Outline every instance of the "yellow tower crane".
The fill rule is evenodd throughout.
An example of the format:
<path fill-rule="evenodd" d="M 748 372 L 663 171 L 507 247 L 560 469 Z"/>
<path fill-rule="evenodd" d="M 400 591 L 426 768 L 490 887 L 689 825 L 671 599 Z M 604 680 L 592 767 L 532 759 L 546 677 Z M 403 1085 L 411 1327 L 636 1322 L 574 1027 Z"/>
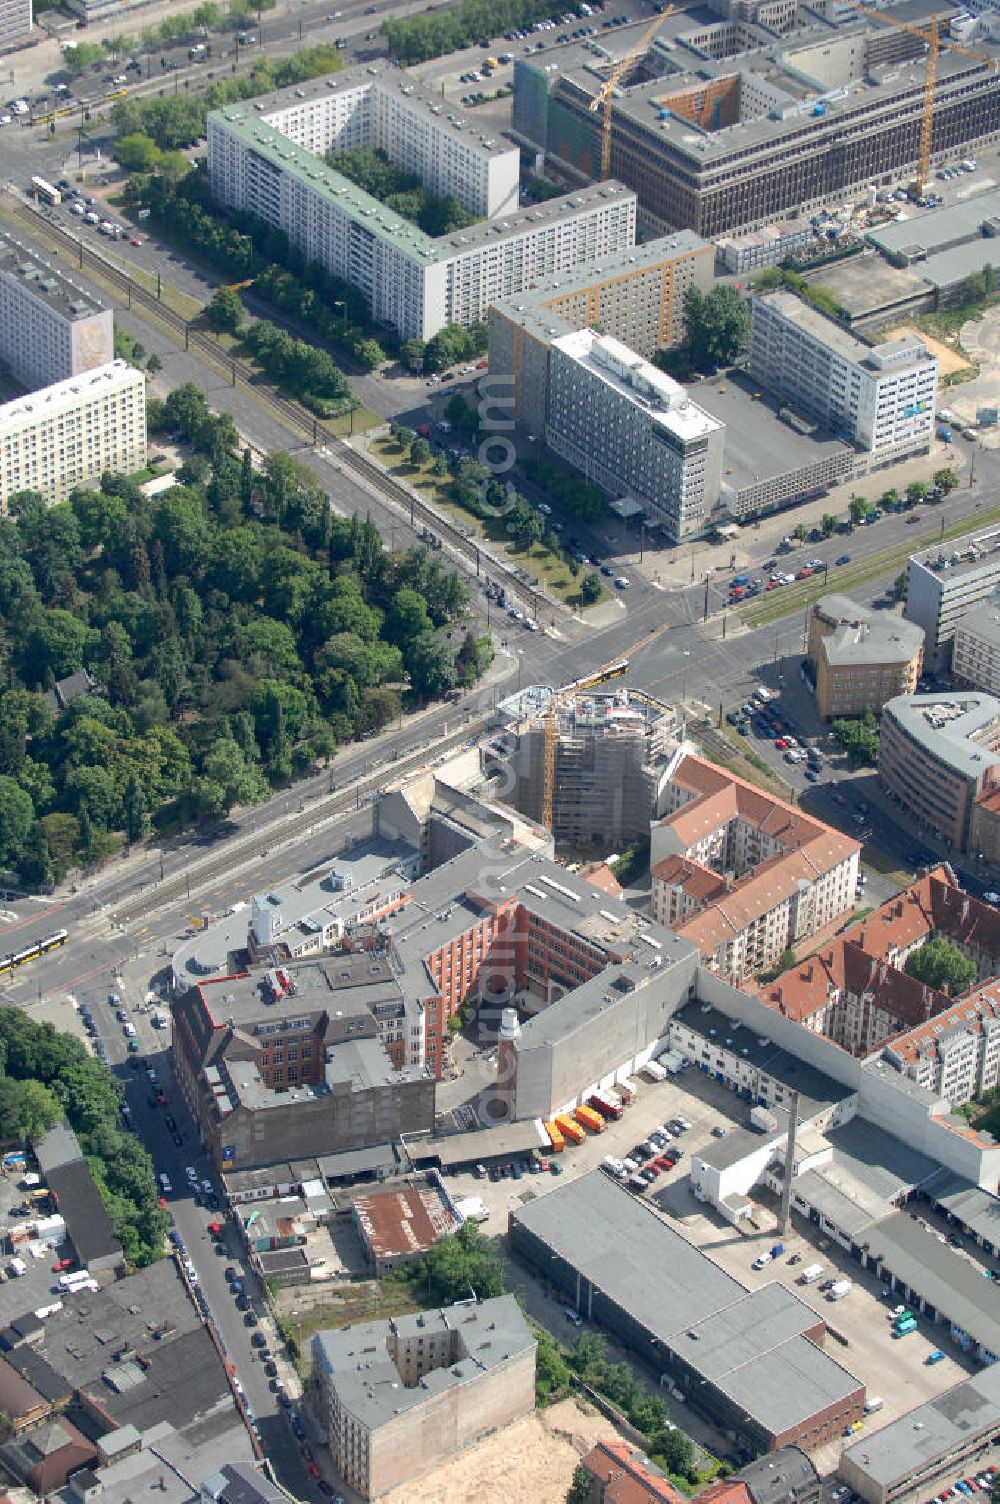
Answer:
<path fill-rule="evenodd" d="M 937 15 L 933 15 L 928 22 L 915 25 L 901 21 L 883 11 L 875 9 L 857 0 L 850 0 L 853 7 L 876 20 L 918 37 L 927 45 L 925 80 L 918 153 L 917 186 L 918 194 L 923 192 L 930 178 L 930 164 L 933 142 L 933 111 L 936 91 L 941 42 Z M 996 60 L 986 53 L 956 45 L 949 40 L 946 44 L 949 50 L 989 63 L 996 69 Z"/>
<path fill-rule="evenodd" d="M 610 174 L 611 133 L 614 91 L 639 54 L 645 50 L 654 34 L 675 8 L 675 3 L 670 3 L 663 12 L 656 15 L 640 38 L 614 66 L 609 76 L 589 104 L 589 108 L 593 113 L 602 108 L 600 179 L 606 180 Z"/>

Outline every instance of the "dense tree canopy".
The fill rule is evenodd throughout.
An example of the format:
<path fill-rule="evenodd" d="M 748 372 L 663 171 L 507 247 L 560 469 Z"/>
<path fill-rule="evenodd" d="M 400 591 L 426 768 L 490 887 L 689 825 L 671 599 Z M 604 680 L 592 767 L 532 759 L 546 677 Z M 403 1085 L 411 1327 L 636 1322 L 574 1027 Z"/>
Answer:
<path fill-rule="evenodd" d="M 125 1095 L 121 1086 L 100 1062 L 88 1055 L 80 1039 L 30 1018 L 22 1009 L 0 1007 L 0 1133 L 7 1141 L 23 1141 L 44 1133 L 65 1115 L 78 1137 L 128 1263 L 138 1266 L 149 1263 L 160 1255 L 169 1216 L 158 1207 L 151 1158 L 139 1141 L 120 1127 L 120 1108 Z"/>
<path fill-rule="evenodd" d="M 324 492 L 285 455 L 273 455 L 259 471 L 238 451 L 231 419 L 210 414 L 203 394 L 188 385 L 151 406 L 152 429 L 172 433 L 194 447 L 173 488 L 151 498 L 122 476 L 105 476 L 100 489 L 76 491 L 67 502 L 47 508 L 30 492 L 11 499 L 10 517 L 0 519 L 0 864 L 19 866 L 26 881 L 41 882 L 109 851 L 114 831 L 136 841 L 163 811 L 181 819 L 220 813 L 265 799 L 269 788 L 400 713 L 402 693 L 422 702 L 480 674 L 490 661 L 474 633 L 450 642 L 444 630 L 466 612 L 467 592 L 458 577 L 425 548 L 389 555 L 371 521 L 335 515 Z M 96 692 L 77 699 L 56 718 L 44 695 L 55 680 L 84 668 L 92 675 Z"/>
<path fill-rule="evenodd" d="M 466 211 L 454 196 L 440 196 L 423 186 L 420 176 L 396 165 L 382 149 L 365 146 L 329 154 L 328 160 L 331 166 L 402 217 L 418 225 L 427 235 L 435 237 L 463 229 L 476 222 L 476 217 Z"/>
<path fill-rule="evenodd" d="M 953 996 L 959 995 L 975 982 L 977 973 L 975 963 L 960 950 L 942 938 L 934 938 L 916 950 L 908 957 L 904 967 L 905 972 L 912 977 L 939 991 L 947 991 Z"/>

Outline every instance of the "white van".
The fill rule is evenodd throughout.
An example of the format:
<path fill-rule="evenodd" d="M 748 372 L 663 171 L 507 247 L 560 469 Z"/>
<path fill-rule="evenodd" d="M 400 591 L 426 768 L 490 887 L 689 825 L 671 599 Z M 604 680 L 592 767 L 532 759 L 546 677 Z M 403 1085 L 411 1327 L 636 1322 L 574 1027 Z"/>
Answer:
<path fill-rule="evenodd" d="M 866 1399 L 864 1406 L 864 1414 L 870 1414 L 875 1413 L 881 1410 L 884 1406 L 884 1399 L 879 1396 L 873 1396 Z"/>
<path fill-rule="evenodd" d="M 172 1194 L 172 1185 L 170 1179 L 164 1172 L 160 1172 L 157 1178 L 163 1195 L 166 1196 Z"/>

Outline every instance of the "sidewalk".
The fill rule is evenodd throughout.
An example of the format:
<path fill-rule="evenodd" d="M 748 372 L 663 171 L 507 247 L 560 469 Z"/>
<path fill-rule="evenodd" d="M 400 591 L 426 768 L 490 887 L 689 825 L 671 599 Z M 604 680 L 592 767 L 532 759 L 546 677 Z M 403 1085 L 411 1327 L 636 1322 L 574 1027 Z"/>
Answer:
<path fill-rule="evenodd" d="M 864 496 L 873 501 L 890 489 L 904 490 L 913 481 L 930 482 L 935 471 L 946 466 L 959 474 L 966 469 L 965 457 L 953 447 L 934 442 L 929 455 L 910 459 L 890 468 L 835 487 L 827 495 L 795 507 L 769 515 L 741 530 L 740 538 L 719 544 L 696 542 L 669 550 L 646 547 L 643 563 L 639 564 L 639 551 L 635 547 L 616 561 L 640 573 L 662 588 L 680 590 L 702 582 L 714 573 L 740 571 L 751 564 L 753 555 L 775 550 L 782 539 L 801 523 L 809 529 L 819 526 L 824 515 L 833 513 L 840 521 L 846 518 L 852 497 Z"/>

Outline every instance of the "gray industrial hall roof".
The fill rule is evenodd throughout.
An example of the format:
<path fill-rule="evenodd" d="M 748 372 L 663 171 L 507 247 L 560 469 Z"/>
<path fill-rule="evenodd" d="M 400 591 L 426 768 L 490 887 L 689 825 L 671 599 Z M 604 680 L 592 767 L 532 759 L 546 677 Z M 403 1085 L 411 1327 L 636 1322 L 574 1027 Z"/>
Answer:
<path fill-rule="evenodd" d="M 823 1168 L 806 1170 L 795 1179 L 795 1195 L 802 1198 L 809 1207 L 818 1210 L 829 1224 L 852 1238 L 857 1238 L 886 1212 L 881 1204 L 874 1210 L 849 1189 L 828 1179 L 823 1172 Z"/>
<path fill-rule="evenodd" d="M 802 1333 L 818 1326 L 822 1320 L 790 1291 L 774 1283 L 752 1293 L 724 1272 L 641 1202 L 597 1170 L 512 1211 L 512 1222 L 523 1226 L 642 1326 L 667 1350 L 674 1351 L 769 1433 L 781 1433 L 863 1388 L 859 1381 Z M 669 1271 L 669 1278 L 650 1278 L 651 1271 Z"/>
<path fill-rule="evenodd" d="M 983 236 L 981 227 L 986 221 L 1000 217 L 1000 188 L 991 190 L 930 210 L 910 215 L 906 221 L 893 221 L 868 232 L 865 239 L 882 250 L 898 254 L 916 247 L 930 257 L 961 242 L 973 242 L 982 252 L 989 243 Z"/>
<path fill-rule="evenodd" d="M 537 1121 L 526 1120 L 499 1127 L 441 1137 L 416 1137 L 407 1141 L 407 1150 L 415 1163 L 436 1157 L 443 1168 L 468 1163 L 488 1162 L 497 1157 L 521 1153 L 526 1154 L 540 1147 L 549 1147 L 549 1140 Z"/>
<path fill-rule="evenodd" d="M 1000 268 L 1000 240 L 994 238 L 984 239 L 977 242 L 955 247 L 930 257 L 916 266 L 920 276 L 935 289 L 942 290 L 953 287 L 974 273 L 980 272 L 986 263 L 996 269 Z"/>
<path fill-rule="evenodd" d="M 937 1460 L 959 1453 L 969 1436 L 1000 1425 L 1000 1363 L 986 1368 L 891 1423 L 863 1437 L 845 1450 L 843 1456 L 885 1490 L 899 1480 L 919 1472 Z"/>
<path fill-rule="evenodd" d="M 938 1169 L 937 1162 L 862 1117 L 855 1116 L 842 1126 L 827 1131 L 826 1136 L 834 1150 L 834 1165 L 850 1174 L 852 1178 L 888 1203 L 928 1182 Z"/>
<path fill-rule="evenodd" d="M 908 1213 L 897 1212 L 866 1230 L 865 1243 L 869 1258 L 880 1258 L 891 1272 L 935 1308 L 939 1316 L 956 1325 L 991 1352 L 1000 1356 L 1000 1318 L 996 1311 L 996 1297 L 992 1281 L 983 1278 L 977 1266 L 953 1250 L 941 1236 L 929 1230 Z"/>
<path fill-rule="evenodd" d="M 333 1180 L 369 1172 L 377 1172 L 383 1169 L 391 1172 L 396 1166 L 395 1154 L 390 1143 L 343 1151 L 321 1157 L 316 1161 L 324 1179 Z"/>
<path fill-rule="evenodd" d="M 923 1189 L 930 1200 L 941 1207 L 977 1237 L 996 1247 L 1000 1246 L 1000 1198 L 946 1169 L 939 1169 L 937 1173 L 923 1185 Z"/>

